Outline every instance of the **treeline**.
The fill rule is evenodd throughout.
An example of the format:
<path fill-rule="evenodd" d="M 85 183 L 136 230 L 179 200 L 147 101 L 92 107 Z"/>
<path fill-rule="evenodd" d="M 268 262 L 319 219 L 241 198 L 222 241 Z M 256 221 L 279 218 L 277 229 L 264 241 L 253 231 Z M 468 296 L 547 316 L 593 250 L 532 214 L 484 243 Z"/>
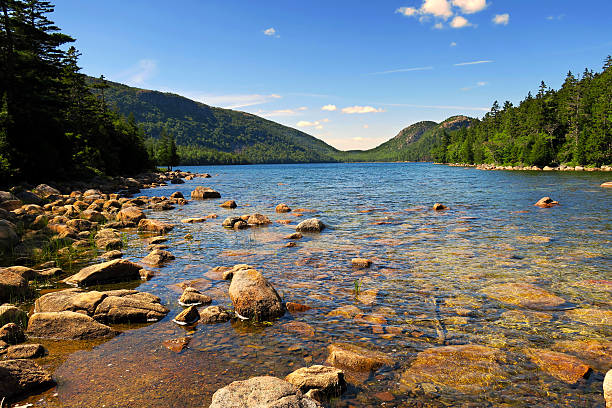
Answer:
<path fill-rule="evenodd" d="M 497 101 L 482 120 L 474 122 L 471 127 L 452 132 L 445 132 L 440 142 L 431 152 L 434 159 L 441 162 L 481 164 L 486 163 L 506 165 L 588 165 L 599 166 L 612 163 L 612 58 L 608 56 L 601 72 L 597 73 L 586 69 L 580 77 L 569 72 L 561 88 L 555 91 L 542 82 L 538 92 L 535 97 L 530 93 L 517 107 L 506 101 L 501 109 Z"/>
<path fill-rule="evenodd" d="M 107 107 L 105 96 L 108 87 L 104 80 L 98 81 L 95 94 L 78 66 L 79 52 L 73 47 L 65 47 L 75 39 L 62 33 L 47 16 L 53 11 L 53 6 L 49 1 L 35 0 L 0 0 L 0 137 L 0 184 L 5 185 L 11 182 L 22 180 L 33 182 L 52 179 L 83 178 L 104 174 L 109 175 L 130 174 L 152 167 L 144 142 L 144 133 L 133 119 L 129 120 Z"/>

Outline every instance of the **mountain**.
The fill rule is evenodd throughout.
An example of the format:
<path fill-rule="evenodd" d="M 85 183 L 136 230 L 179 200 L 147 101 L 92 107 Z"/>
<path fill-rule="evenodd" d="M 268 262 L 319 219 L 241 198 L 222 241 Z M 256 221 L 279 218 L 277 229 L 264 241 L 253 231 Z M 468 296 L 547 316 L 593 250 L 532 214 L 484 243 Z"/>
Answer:
<path fill-rule="evenodd" d="M 429 121 L 418 122 L 403 129 L 394 137 L 388 141 L 372 149 L 361 151 L 356 150 L 345 152 L 341 152 L 335 156 L 342 161 L 429 161 L 433 160 L 432 150 L 442 143 L 442 138 L 445 132 L 450 132 L 471 126 L 475 119 L 460 115 L 451 117 L 440 123 Z"/>
<path fill-rule="evenodd" d="M 90 82 L 110 106 L 114 106 L 120 113 L 126 116 L 133 115 L 134 119 L 143 129 L 146 135 L 158 139 L 163 128 L 175 136 L 182 164 L 288 163 L 323 162 L 334 162 L 339 151 L 321 140 L 302 132 L 248 113 L 213 107 L 189 99 L 176 94 L 140 89 L 117 83 L 90 78 Z"/>

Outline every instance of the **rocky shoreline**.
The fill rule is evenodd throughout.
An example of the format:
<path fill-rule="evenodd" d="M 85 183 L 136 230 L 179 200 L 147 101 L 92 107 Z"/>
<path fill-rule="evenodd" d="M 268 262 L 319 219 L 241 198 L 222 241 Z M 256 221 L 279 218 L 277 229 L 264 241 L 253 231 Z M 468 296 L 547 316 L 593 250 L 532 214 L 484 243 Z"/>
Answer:
<path fill-rule="evenodd" d="M 612 171 L 612 166 L 606 165 L 599 167 L 575 166 L 571 166 L 561 165 L 556 167 L 546 166 L 541 167 L 539 166 L 504 166 L 492 164 L 478 164 L 456 163 L 433 163 L 440 165 L 445 165 L 453 167 L 472 167 L 481 170 L 492 170 L 519 171 L 576 171 L 597 172 L 595 171 L 607 172 Z"/>

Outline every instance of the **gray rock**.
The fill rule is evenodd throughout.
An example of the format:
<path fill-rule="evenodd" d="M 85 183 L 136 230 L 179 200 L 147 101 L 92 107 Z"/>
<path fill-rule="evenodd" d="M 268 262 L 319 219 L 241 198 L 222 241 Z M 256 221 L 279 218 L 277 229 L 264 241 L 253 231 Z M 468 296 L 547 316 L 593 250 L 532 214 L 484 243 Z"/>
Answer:
<path fill-rule="evenodd" d="M 303 221 L 296 226 L 296 231 L 301 232 L 319 232 L 323 231 L 326 226 L 323 222 L 316 218 L 312 218 Z"/>

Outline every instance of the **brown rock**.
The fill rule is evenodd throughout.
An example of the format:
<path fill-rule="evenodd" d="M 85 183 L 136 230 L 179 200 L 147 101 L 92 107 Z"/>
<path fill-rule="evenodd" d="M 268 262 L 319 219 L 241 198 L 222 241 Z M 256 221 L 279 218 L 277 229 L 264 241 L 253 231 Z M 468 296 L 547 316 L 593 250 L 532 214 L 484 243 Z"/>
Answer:
<path fill-rule="evenodd" d="M 21 343 L 25 341 L 25 336 L 21 326 L 14 323 L 8 323 L 1 327 L 0 328 L 0 341 L 9 344 L 16 344 Z"/>
<path fill-rule="evenodd" d="M 286 331 L 291 332 L 297 333 L 303 336 L 308 337 L 314 337 L 315 331 L 313 327 L 307 323 L 303 322 L 296 321 L 292 321 L 281 325 Z"/>
<path fill-rule="evenodd" d="M 190 306 L 177 315 L 173 320 L 176 323 L 180 325 L 190 325 L 196 323 L 200 318 L 198 310 L 195 306 Z"/>
<path fill-rule="evenodd" d="M 333 310 L 326 315 L 329 316 L 342 316 L 348 318 L 353 318 L 358 315 L 362 313 L 362 311 L 357 307 L 353 305 L 346 305 L 344 306 L 343 306 Z"/>
<path fill-rule="evenodd" d="M 135 280 L 140 279 L 140 272 L 141 266 L 128 260 L 118 259 L 94 265 L 82 269 L 76 274 L 63 280 L 64 283 L 77 286 L 89 286 L 94 284 L 120 281 Z"/>
<path fill-rule="evenodd" d="M 233 228 L 236 230 L 240 230 L 245 229 L 249 227 L 249 224 L 246 222 L 242 220 L 238 220 L 235 224 L 234 222 Z"/>
<path fill-rule="evenodd" d="M 196 289 L 192 287 L 188 287 L 184 289 L 184 290 L 179 300 L 179 304 L 182 306 L 196 306 L 205 304 L 209 304 L 213 301 L 211 297 L 201 293 Z"/>
<path fill-rule="evenodd" d="M 612 341 L 593 339 L 587 339 L 583 340 L 578 340 L 558 341 L 553 344 L 552 348 L 556 351 L 567 353 L 577 356 L 587 364 L 597 370 L 604 372 L 612 368 Z"/>
<path fill-rule="evenodd" d="M 263 225 L 270 224 L 272 223 L 269 218 L 264 215 L 257 213 L 256 213 L 249 216 L 246 222 L 250 225 Z"/>
<path fill-rule="evenodd" d="M 608 310 L 592 308 L 579 308 L 577 309 L 573 309 L 565 312 L 566 316 L 573 320 L 579 321 L 588 325 L 592 325 L 596 326 L 601 325 L 608 326 L 612 326 L 612 310 Z"/>
<path fill-rule="evenodd" d="M 300 232 L 296 232 L 291 234 L 290 234 L 284 237 L 284 239 L 294 240 L 298 240 L 302 238 L 303 236 Z"/>
<path fill-rule="evenodd" d="M 601 184 L 600 187 L 607 188 L 612 188 L 612 182 L 605 182 Z"/>
<path fill-rule="evenodd" d="M 324 230 L 326 226 L 323 222 L 316 218 L 312 218 L 305 220 L 300 223 L 296 227 L 296 231 L 301 232 L 307 232 L 311 233 L 316 232 L 320 232 Z"/>
<path fill-rule="evenodd" d="M 143 257 L 142 262 L 151 266 L 160 266 L 166 263 L 171 260 L 175 259 L 174 255 L 167 251 L 158 249 L 155 249 L 144 258 Z"/>
<path fill-rule="evenodd" d="M 559 205 L 559 203 L 558 202 L 553 200 L 549 197 L 543 197 L 533 205 L 542 208 L 550 208 Z"/>
<path fill-rule="evenodd" d="M 612 370 L 609 370 L 605 376 L 603 384 L 603 391 L 606 408 L 612 408 Z"/>
<path fill-rule="evenodd" d="M 220 205 L 220 207 L 224 208 L 233 209 L 237 207 L 237 205 L 235 201 L 233 200 L 228 200 Z"/>
<path fill-rule="evenodd" d="M 123 247 L 123 241 L 121 235 L 118 231 L 108 228 L 104 228 L 96 233 L 94 239 L 97 247 L 106 250 L 112 250 L 119 249 Z"/>
<path fill-rule="evenodd" d="M 448 208 L 448 207 L 444 205 L 439 203 L 435 203 L 433 206 L 433 210 L 436 211 L 440 211 L 447 210 Z"/>
<path fill-rule="evenodd" d="M 46 350 L 42 345 L 38 344 L 24 344 L 11 346 L 6 350 L 5 358 L 9 359 L 29 359 L 42 357 L 46 354 Z"/>
<path fill-rule="evenodd" d="M 210 188 L 202 187 L 203 186 L 198 186 L 195 190 L 191 192 L 191 198 L 194 199 L 200 199 L 219 198 L 221 197 L 220 193 Z"/>
<path fill-rule="evenodd" d="M 169 310 L 159 303 L 160 299 L 156 296 L 144 292 L 128 291 L 124 292 L 112 291 L 102 292 L 107 295 L 97 307 L 93 315 L 94 319 L 101 322 L 118 323 L 151 322 L 158 321 L 165 317 Z M 116 292 L 116 296 L 112 295 Z"/>
<path fill-rule="evenodd" d="M 27 280 L 15 273 L 4 270 L 0 270 L 0 303 L 7 302 L 22 298 L 28 294 L 29 294 L 29 289 Z"/>
<path fill-rule="evenodd" d="M 183 351 L 187 347 L 190 342 L 191 338 L 189 337 L 184 337 L 180 338 L 174 339 L 164 341 L 163 344 L 166 348 L 178 354 L 179 353 Z"/>
<path fill-rule="evenodd" d="M 183 223 L 202 223 L 206 221 L 208 219 L 206 218 L 188 218 L 180 220 Z"/>
<path fill-rule="evenodd" d="M 286 213 L 291 212 L 291 208 L 286 204 L 282 203 L 276 206 L 275 211 L 278 213 Z"/>
<path fill-rule="evenodd" d="M 170 198 L 175 199 L 183 199 L 184 197 L 184 196 L 181 192 L 177 191 L 170 195 Z"/>
<path fill-rule="evenodd" d="M 26 326 L 27 322 L 27 313 L 21 309 L 9 304 L 0 305 L 0 327 L 8 323 L 14 323 L 18 325 Z"/>
<path fill-rule="evenodd" d="M 525 354 L 541 369 L 556 378 L 570 384 L 574 384 L 583 378 L 585 378 L 591 373 L 591 368 L 575 357 L 567 354 L 536 348 L 529 348 L 525 350 Z"/>
<path fill-rule="evenodd" d="M 269 282 L 265 279 L 261 273 L 254 269 L 243 269 L 234 271 L 229 290 L 229 294 L 237 314 L 244 318 L 253 319 L 257 321 L 271 320 L 283 315 L 286 310 L 279 295 Z"/>
<path fill-rule="evenodd" d="M 299 388 L 302 393 L 306 393 L 311 390 L 316 390 L 316 396 L 322 395 L 328 398 L 340 396 L 346 389 L 347 385 L 342 371 L 336 368 L 319 365 L 312 365 L 314 366 L 300 368 L 286 376 L 285 380 Z"/>
<path fill-rule="evenodd" d="M 220 306 L 209 306 L 200 311 L 200 322 L 207 324 L 220 323 L 229 321 L 232 317 L 232 313 Z"/>
<path fill-rule="evenodd" d="M 356 268 L 368 268 L 371 266 L 372 262 L 371 260 L 364 258 L 353 258 L 351 261 L 352 266 Z"/>
<path fill-rule="evenodd" d="M 0 396 L 10 398 L 22 394 L 28 393 L 38 389 L 52 386 L 54 382 L 50 374 L 32 361 L 23 359 L 0 361 Z"/>
<path fill-rule="evenodd" d="M 86 292 L 83 289 L 69 289 L 48 293 L 40 297 L 35 301 L 34 312 L 53 312 L 70 311 L 84 313 L 92 316 L 98 306 L 107 295 L 103 292 L 93 291 Z"/>
<path fill-rule="evenodd" d="M 30 317 L 27 332 L 30 337 L 39 338 L 77 340 L 84 340 L 114 337 L 117 333 L 111 328 L 96 321 L 92 318 L 84 314 L 68 311 L 63 312 L 35 313 Z"/>
<path fill-rule="evenodd" d="M 557 308 L 565 303 L 565 300 L 539 287 L 526 283 L 508 283 L 504 284 L 499 284 L 490 286 L 482 290 L 483 293 L 492 298 L 502 302 L 532 309 L 548 310 Z"/>
<path fill-rule="evenodd" d="M 287 302 L 286 305 L 287 310 L 291 313 L 294 313 L 305 312 L 311 309 L 311 307 L 306 305 L 293 302 Z"/>
<path fill-rule="evenodd" d="M 174 227 L 173 225 L 158 220 L 144 219 L 138 223 L 138 231 L 155 233 L 160 235 L 165 234 L 172 230 Z"/>
<path fill-rule="evenodd" d="M 364 372 L 377 370 L 384 366 L 390 366 L 395 363 L 392 357 L 384 353 L 367 349 L 356 345 L 345 343 L 336 343 L 328 346 L 329 355 L 326 361 L 326 363 L 335 367 L 342 368 L 354 371 L 362 371 Z"/>

